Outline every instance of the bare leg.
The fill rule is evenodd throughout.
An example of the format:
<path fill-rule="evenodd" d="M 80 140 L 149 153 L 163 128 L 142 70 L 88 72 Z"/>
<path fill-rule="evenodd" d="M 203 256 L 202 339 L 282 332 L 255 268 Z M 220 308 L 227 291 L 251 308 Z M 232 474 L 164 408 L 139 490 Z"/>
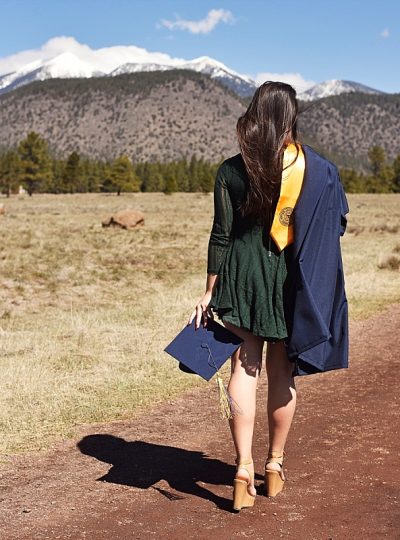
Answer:
<path fill-rule="evenodd" d="M 228 322 L 224 322 L 225 326 L 245 341 L 232 356 L 231 369 L 231 377 L 228 386 L 228 391 L 231 396 L 239 408 L 241 413 L 234 416 L 229 422 L 233 440 L 236 451 L 238 463 L 252 460 L 252 444 L 256 407 L 256 393 L 258 378 L 260 374 L 264 341 L 263 339 L 242 328 L 235 326 Z M 253 496 L 256 493 L 254 485 L 250 492 Z M 249 469 L 254 473 L 254 467 L 249 465 Z"/>
<path fill-rule="evenodd" d="M 289 361 L 283 341 L 273 343 L 268 343 L 267 350 L 266 365 L 268 380 L 268 399 L 267 403 L 269 430 L 269 449 L 275 451 L 283 451 L 294 415 L 296 406 L 296 391 L 294 379 L 291 374 L 293 369 L 293 364 Z M 274 463 L 269 463 L 266 467 L 275 470 L 280 470 L 279 464 Z"/>

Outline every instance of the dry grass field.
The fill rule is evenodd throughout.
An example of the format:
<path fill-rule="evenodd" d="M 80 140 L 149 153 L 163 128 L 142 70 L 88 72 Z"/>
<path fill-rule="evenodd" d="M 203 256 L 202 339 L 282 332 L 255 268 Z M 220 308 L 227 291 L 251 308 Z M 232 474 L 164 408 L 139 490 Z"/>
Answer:
<path fill-rule="evenodd" d="M 150 404 L 171 397 L 191 385 L 203 383 L 180 372 L 174 361 L 162 350 L 184 324 L 204 289 L 206 274 L 206 249 L 212 222 L 212 194 L 179 193 L 168 196 L 161 193 L 139 193 L 120 196 L 101 194 L 51 195 L 19 196 L 4 200 L 6 214 L 0 218 L 0 452 L 6 460 L 6 454 L 43 448 L 58 438 L 70 436 L 78 424 L 130 418 Z M 352 319 L 367 317 L 390 303 L 400 301 L 400 274 L 397 262 L 400 258 L 400 195 L 353 195 L 349 197 L 350 210 L 348 230 L 342 241 L 347 289 Z M 130 231 L 101 227 L 101 220 L 110 213 L 128 207 L 144 210 L 146 220 L 144 228 Z"/>

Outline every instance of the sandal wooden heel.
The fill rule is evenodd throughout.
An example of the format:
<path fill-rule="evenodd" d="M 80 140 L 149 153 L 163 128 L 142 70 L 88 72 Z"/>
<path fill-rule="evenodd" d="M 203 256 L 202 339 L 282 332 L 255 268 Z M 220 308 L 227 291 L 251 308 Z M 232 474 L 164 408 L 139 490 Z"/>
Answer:
<path fill-rule="evenodd" d="M 248 490 L 250 486 L 254 485 L 254 473 L 250 472 L 247 466 L 253 463 L 251 460 L 247 462 L 242 462 L 237 465 L 237 471 L 236 476 L 233 482 L 233 508 L 235 511 L 239 511 L 243 508 L 248 507 L 253 507 L 256 497 L 250 494 Z M 240 469 L 246 470 L 249 476 L 249 480 L 240 477 Z"/>
<path fill-rule="evenodd" d="M 274 497 L 283 490 L 285 479 L 283 472 L 283 460 L 286 452 L 275 451 L 271 451 L 268 453 L 268 457 L 265 464 L 265 485 L 266 495 L 269 497 Z M 276 463 L 280 465 L 281 469 L 277 470 L 267 469 L 267 463 Z"/>

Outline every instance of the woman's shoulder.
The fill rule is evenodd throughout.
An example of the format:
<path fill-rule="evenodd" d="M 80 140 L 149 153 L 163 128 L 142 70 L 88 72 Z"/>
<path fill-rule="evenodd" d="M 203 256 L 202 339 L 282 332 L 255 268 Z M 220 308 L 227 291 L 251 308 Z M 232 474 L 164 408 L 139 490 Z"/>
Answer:
<path fill-rule="evenodd" d="M 235 175 L 245 178 L 247 175 L 244 161 L 242 157 L 241 152 L 225 159 L 220 166 L 220 171 L 229 177 Z"/>
<path fill-rule="evenodd" d="M 243 159 L 240 153 L 239 153 L 225 159 L 220 166 L 217 175 L 217 182 L 218 178 L 226 185 L 232 197 L 241 198 L 248 186 L 248 177 Z"/>

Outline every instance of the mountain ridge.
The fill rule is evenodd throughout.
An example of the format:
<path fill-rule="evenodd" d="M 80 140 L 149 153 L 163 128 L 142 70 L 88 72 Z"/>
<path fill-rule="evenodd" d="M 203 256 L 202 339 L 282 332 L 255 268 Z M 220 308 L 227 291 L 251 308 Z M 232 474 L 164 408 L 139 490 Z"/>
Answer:
<path fill-rule="evenodd" d="M 214 162 L 238 152 L 235 129 L 237 119 L 246 109 L 248 100 L 240 97 L 209 76 L 188 69 L 120 74 L 113 77 L 58 79 L 32 82 L 0 96 L 0 129 L 4 148 L 15 145 L 33 129 L 50 141 L 52 150 L 63 157 L 74 150 L 92 157 L 108 159 L 125 152 L 135 161 L 167 161 L 194 154 L 198 157 Z M 394 158 L 400 147 L 400 94 L 367 94 L 355 92 L 320 99 L 311 103 L 299 102 L 303 110 L 299 117 L 299 131 L 304 141 L 323 153 L 328 159 L 331 155 L 338 165 L 366 169 L 368 149 L 375 144 L 383 146 L 389 157 Z"/>

